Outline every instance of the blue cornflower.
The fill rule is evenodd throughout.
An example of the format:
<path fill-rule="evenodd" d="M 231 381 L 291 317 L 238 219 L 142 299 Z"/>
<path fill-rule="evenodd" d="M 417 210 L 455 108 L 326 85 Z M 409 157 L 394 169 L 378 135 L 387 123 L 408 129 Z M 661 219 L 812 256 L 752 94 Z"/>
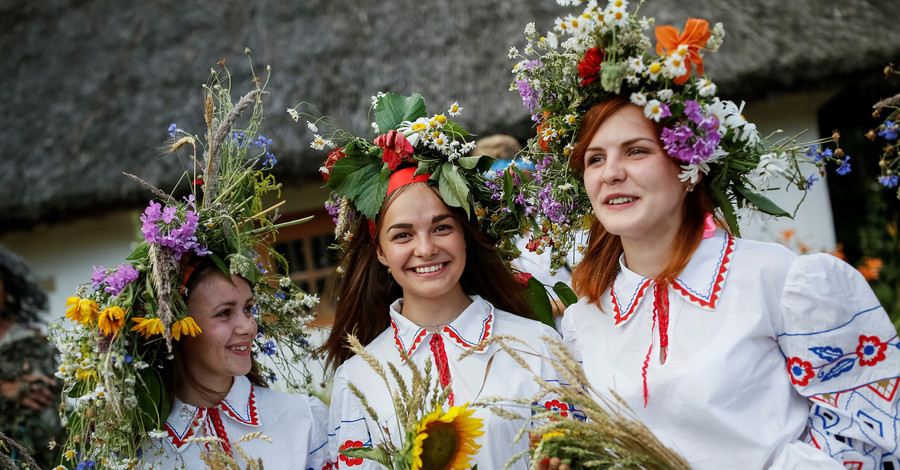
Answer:
<path fill-rule="evenodd" d="M 807 179 L 806 185 L 806 189 L 808 190 L 812 188 L 814 182 L 819 181 L 819 178 L 814 175 L 816 174 L 811 174 Z"/>
<path fill-rule="evenodd" d="M 267 380 L 271 383 L 273 383 L 277 381 L 277 377 L 273 371 L 269 376 L 266 377 Z"/>
<path fill-rule="evenodd" d="M 844 175 L 848 174 L 851 170 L 849 162 L 850 156 L 846 156 L 839 167 L 835 171 L 840 175 Z"/>
<path fill-rule="evenodd" d="M 168 132 L 170 136 L 170 137 L 175 138 L 179 132 L 183 132 L 183 130 L 178 127 L 176 123 L 172 123 L 168 128 Z"/>
<path fill-rule="evenodd" d="M 272 356 L 276 351 L 274 342 L 270 340 L 270 341 L 266 342 L 262 349 L 262 352 L 268 356 Z"/>
<path fill-rule="evenodd" d="M 813 144 L 808 147 L 808 148 L 806 152 L 806 156 L 809 157 L 816 157 L 819 153 L 817 144 Z"/>
<path fill-rule="evenodd" d="M 897 187 L 900 182 L 900 177 L 895 174 L 884 176 L 879 176 L 878 181 L 886 188 L 892 188 Z"/>
<path fill-rule="evenodd" d="M 884 129 L 877 134 L 887 140 L 896 140 L 898 137 L 898 131 L 900 131 L 900 123 L 889 121 L 891 120 L 886 120 L 884 124 Z"/>
<path fill-rule="evenodd" d="M 268 152 L 266 154 L 266 159 L 263 165 L 264 166 L 274 167 L 274 165 L 278 162 L 274 155 L 272 153 Z"/>
<path fill-rule="evenodd" d="M 78 470 L 93 469 L 94 467 L 94 461 L 92 460 L 86 460 L 88 461 L 83 461 L 78 464 L 76 468 Z"/>
<path fill-rule="evenodd" d="M 263 275 L 264 273 L 265 275 L 266 271 L 263 266 L 263 263 L 261 262 L 260 261 L 257 265 Z"/>
<path fill-rule="evenodd" d="M 255 304 L 251 307 L 251 311 L 254 315 L 258 315 L 259 313 L 259 308 L 257 304 Z"/>
<path fill-rule="evenodd" d="M 260 135 L 256 137 L 258 138 L 251 144 L 253 145 L 261 147 L 267 147 L 272 144 L 272 140 L 270 139 L 266 139 L 264 136 Z"/>

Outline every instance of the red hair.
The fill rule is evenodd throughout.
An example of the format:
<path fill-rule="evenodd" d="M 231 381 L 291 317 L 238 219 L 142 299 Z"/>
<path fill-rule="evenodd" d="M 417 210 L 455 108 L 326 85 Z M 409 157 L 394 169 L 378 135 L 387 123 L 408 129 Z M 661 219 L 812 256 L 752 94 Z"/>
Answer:
<path fill-rule="evenodd" d="M 592 303 L 598 306 L 601 297 L 611 286 L 619 270 L 618 262 L 623 249 L 620 237 L 607 231 L 595 216 L 592 221 L 587 247 L 583 259 L 574 270 L 572 281 L 574 290 L 581 297 L 585 297 Z M 673 242 L 672 253 L 664 268 L 655 279 L 661 285 L 670 284 L 683 271 L 700 242 L 706 213 L 715 213 L 717 225 L 727 230 L 727 226 L 715 212 L 715 205 L 710 195 L 706 179 L 702 178 L 686 196 L 682 208 L 682 225 Z M 632 104 L 625 97 L 614 97 L 593 106 L 583 117 L 574 148 L 570 156 L 569 166 L 582 174 L 585 168 L 584 156 L 589 145 L 600 126 L 611 116 L 618 111 Z M 658 140 L 663 127 L 660 123 L 653 122 Z"/>

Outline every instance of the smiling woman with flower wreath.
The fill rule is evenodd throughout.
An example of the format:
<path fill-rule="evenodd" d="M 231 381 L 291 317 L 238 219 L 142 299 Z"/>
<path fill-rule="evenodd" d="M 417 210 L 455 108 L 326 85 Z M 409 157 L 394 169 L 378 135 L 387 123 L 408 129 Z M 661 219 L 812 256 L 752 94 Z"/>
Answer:
<path fill-rule="evenodd" d="M 532 414 L 529 407 L 499 405 L 518 419 L 502 419 L 484 408 L 475 409 L 472 416 L 484 422 L 483 436 L 473 434 L 461 407 L 480 398 L 495 397 L 541 399 L 539 386 L 525 366 L 546 380 L 558 380 L 541 337 L 559 337 L 552 327 L 528 318 L 532 312 L 523 288 L 490 239 L 510 238 L 519 233 L 522 214 L 494 194 L 483 174 L 493 161 L 490 157 L 464 156 L 474 144 L 464 141 L 468 134 L 443 113 L 427 116 L 423 97 L 382 94 L 374 99 L 376 136 L 372 141 L 339 133 L 313 144 L 335 147 L 322 170 L 339 206 L 336 233 L 345 241 L 333 329 L 323 348 L 331 366 L 336 367 L 331 405 L 331 453 L 341 467 L 383 468 L 378 462 L 348 455 L 347 448 L 388 446 L 408 450 L 420 456 L 433 456 L 436 449 L 420 432 L 409 433 L 395 410 L 412 373 L 401 364 L 409 360 L 422 370 L 434 363 L 434 381 L 446 390 L 447 414 L 423 420 L 424 432 L 452 437 L 449 454 L 463 457 L 441 460 L 440 466 L 429 459 L 414 459 L 394 469 L 468 469 L 469 454 L 481 469 L 499 469 L 527 449 L 527 438 L 514 442 L 520 428 Z M 536 349 L 520 364 L 494 344 L 482 347 L 478 344 L 496 335 L 514 335 Z M 352 333 L 358 337 L 372 361 L 347 349 L 347 336 Z M 399 371 L 382 381 L 371 362 L 384 362 Z M 438 408 L 446 404 L 439 399 L 422 406 Z M 529 467 L 524 459 L 512 464 L 517 470 Z M 460 360 L 461 353 L 474 349 L 472 354 Z M 457 104 L 447 114 L 458 114 Z M 474 445 L 462 444 L 474 438 Z"/>
<path fill-rule="evenodd" d="M 538 169 L 530 192 L 532 204 L 559 205 L 563 210 L 536 215 L 533 224 L 538 237 L 545 235 L 558 257 L 575 248 L 562 227 L 590 223 L 590 237 L 572 281 L 580 300 L 566 310 L 562 325 L 563 335 L 583 360 L 586 378 L 601 395 L 612 389 L 665 445 L 679 452 L 693 468 L 845 468 L 877 469 L 897 464 L 900 453 L 900 339 L 866 282 L 854 268 L 827 254 L 796 256 L 780 245 L 739 239 L 735 204 L 777 215 L 789 215 L 762 195 L 781 177 L 805 191 L 828 160 L 837 160 L 839 174 L 849 171 L 849 157 L 790 142 L 774 145 L 761 138 L 733 103 L 715 98 L 715 86 L 703 74 L 702 49 L 716 49 L 723 35 L 720 24 L 711 31 L 706 20 L 689 19 L 682 33 L 670 26 L 656 28 L 656 55 L 647 52 L 651 42 L 642 31 L 653 22 L 628 13 L 625 0 L 613 0 L 604 8 L 591 1 L 581 13 L 558 21 L 557 31 L 529 44 L 527 51 L 539 57 L 517 64 L 517 86 L 542 128 L 528 145 Z M 591 456 L 578 455 L 577 432 L 563 436 L 577 457 L 570 467 L 577 468 Z M 808 178 L 801 174 L 804 161 L 819 170 Z M 546 468 L 566 468 L 554 459 Z M 525 31 L 533 39 L 533 25 Z"/>
<path fill-rule="evenodd" d="M 271 468 L 321 469 L 325 464 L 327 408 L 317 399 L 303 394 L 288 394 L 267 389 L 267 380 L 275 381 L 275 373 L 260 366 L 255 357 L 261 353 L 271 357 L 289 386 L 296 392 L 310 382 L 304 363 L 310 353 L 303 326 L 313 317 L 309 310 L 317 299 L 302 292 L 286 277 L 265 272 L 264 265 L 278 253 L 257 254 L 276 230 L 276 212 L 262 207 L 262 195 L 281 188 L 268 173 L 275 161 L 268 149 L 270 141 L 259 135 L 265 81 L 254 79 L 255 88 L 235 103 L 231 102 L 228 71 L 221 62 L 223 75 L 215 72 L 205 91 L 207 145 L 204 161 L 195 158 L 199 138 L 171 125 L 171 150 L 191 149 L 191 193 L 180 201 L 151 186 L 159 201 L 152 201 L 141 216 L 143 240 L 125 262 L 112 269 L 96 267 L 92 281 L 67 301 L 66 322 L 53 326 L 52 333 L 63 362 L 56 375 L 64 381 L 65 410 L 69 439 L 62 447 L 62 468 L 200 468 L 208 455 L 219 454 L 243 467 L 248 459 L 261 459 Z M 240 443 L 245 434 L 260 432 L 267 437 Z M 245 128 L 237 128 L 238 117 L 252 109 Z"/>

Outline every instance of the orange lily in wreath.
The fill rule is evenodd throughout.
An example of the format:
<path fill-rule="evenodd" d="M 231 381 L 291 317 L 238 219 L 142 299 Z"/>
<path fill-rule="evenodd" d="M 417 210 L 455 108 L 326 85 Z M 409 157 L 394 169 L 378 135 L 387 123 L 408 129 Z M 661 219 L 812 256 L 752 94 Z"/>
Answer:
<path fill-rule="evenodd" d="M 672 26 L 662 26 L 655 29 L 657 41 L 656 54 L 670 56 L 674 53 L 681 54 L 687 70 L 685 74 L 674 79 L 675 84 L 684 84 L 690 76 L 692 71 L 692 64 L 696 64 L 698 75 L 703 75 L 703 62 L 699 50 L 706 45 L 711 35 L 708 22 L 700 19 L 691 18 L 687 21 L 684 31 L 679 35 L 678 30 Z M 688 46 L 681 49 L 680 46 Z"/>

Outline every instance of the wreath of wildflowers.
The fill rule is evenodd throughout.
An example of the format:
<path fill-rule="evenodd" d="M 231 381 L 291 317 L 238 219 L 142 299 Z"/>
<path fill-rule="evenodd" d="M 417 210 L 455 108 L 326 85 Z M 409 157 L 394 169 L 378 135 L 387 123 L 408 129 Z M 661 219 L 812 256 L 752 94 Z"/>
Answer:
<path fill-rule="evenodd" d="M 190 194 L 180 200 L 131 176 L 149 187 L 159 200 L 150 202 L 140 218 L 144 238 L 130 256 L 115 268 L 95 267 L 90 283 L 80 286 L 67 303 L 66 319 L 51 327 L 51 337 L 59 349 L 62 363 L 56 375 L 64 382 L 62 415 L 70 435 L 63 448 L 63 468 L 91 468 L 95 465 L 111 468 L 130 468 L 139 463 L 141 444 L 148 438 L 166 438 L 165 423 L 171 408 L 160 371 L 172 356 L 172 343 L 203 332 L 189 315 L 182 296 L 187 258 L 209 258 L 225 275 L 238 274 L 249 281 L 256 301 L 254 309 L 259 327 L 253 354 L 269 356 L 291 389 L 307 388 L 312 378 L 304 363 L 312 352 L 304 327 L 314 316 L 310 309 L 319 299 L 300 290 L 288 278 L 265 269 L 273 260 L 287 266 L 282 256 L 267 247 L 266 241 L 281 227 L 302 221 L 275 224 L 279 204 L 264 209 L 263 196 L 281 189 L 269 172 L 277 161 L 269 150 L 271 141 L 258 133 L 263 117 L 262 99 L 267 81 L 253 78 L 253 89 L 234 104 L 231 98 L 231 75 L 222 60 L 220 73 L 214 70 L 209 84 L 204 86 L 207 143 L 172 123 L 168 150 L 191 149 L 192 168 L 184 176 L 191 181 Z M 274 371 L 261 364 L 261 374 L 273 382 L 277 378 Z M 246 127 L 238 128 L 239 117 L 250 108 Z M 197 159 L 198 142 L 205 159 Z"/>
<path fill-rule="evenodd" d="M 528 213 L 532 215 L 532 246 L 539 251 L 552 249 L 554 270 L 561 266 L 574 249 L 583 250 L 570 228 L 587 228 L 594 214 L 580 177 L 568 165 L 582 117 L 593 105 L 613 96 L 623 96 L 642 108 L 649 119 L 664 124 L 661 139 L 666 152 L 681 163 L 681 180 L 694 185 L 701 177 L 708 179 L 714 200 L 733 232 L 739 233 L 738 220 L 756 210 L 774 216 L 792 216 L 763 194 L 785 184 L 805 192 L 820 178 L 828 161 L 839 163 L 838 174 L 850 172 L 849 158 L 840 150 L 824 149 L 825 142 L 837 143 L 838 135 L 799 145 L 793 137 L 771 142 L 759 135 L 755 125 L 742 117 L 743 106 L 716 97 L 717 86 L 703 74 L 703 51 L 716 51 L 723 42 L 724 28 L 718 23 L 710 30 L 707 20 L 689 19 L 682 32 L 671 26 L 655 27 L 656 47 L 645 33 L 655 20 L 636 16 L 643 1 L 629 14 L 627 0 L 612 0 L 604 7 L 592 0 L 581 11 L 556 20 L 554 29 L 540 38 L 531 22 L 524 28 L 527 44 L 522 55 L 513 47 L 508 56 L 517 60 L 511 90 L 518 91 L 537 126 L 537 135 L 530 139 L 524 153 L 536 166 L 534 180 L 517 196 L 524 200 Z M 804 161 L 815 165 L 816 171 L 808 176 L 801 171 Z M 562 5 L 579 6 L 582 0 L 559 0 Z"/>
<path fill-rule="evenodd" d="M 320 171 L 332 193 L 325 206 L 336 223 L 335 236 L 339 244 L 347 241 L 351 235 L 350 228 L 361 220 L 375 221 L 386 195 L 391 174 L 400 168 L 416 166 L 416 175 L 431 174 L 427 182 L 437 187 L 447 206 L 462 208 L 470 217 L 475 216 L 483 231 L 506 249 L 515 246 L 510 240 L 520 232 L 526 221 L 523 206 L 516 205 L 511 198 L 503 198 L 497 189 L 502 185 L 514 186 L 523 184 L 524 175 L 518 169 L 499 181 L 485 176 L 495 159 L 488 156 L 468 156 L 475 146 L 467 131 L 448 118 L 460 115 L 462 110 L 457 101 L 441 112 L 428 116 L 422 95 L 405 96 L 379 92 L 372 100 L 374 139 L 356 137 L 343 130 L 335 130 L 327 136 L 319 135 L 319 126 L 332 124 L 326 117 L 315 118 L 297 110 L 300 106 L 286 109 L 296 122 L 302 115 L 311 118 L 306 124 L 314 134 L 313 149 L 330 151 Z"/>

